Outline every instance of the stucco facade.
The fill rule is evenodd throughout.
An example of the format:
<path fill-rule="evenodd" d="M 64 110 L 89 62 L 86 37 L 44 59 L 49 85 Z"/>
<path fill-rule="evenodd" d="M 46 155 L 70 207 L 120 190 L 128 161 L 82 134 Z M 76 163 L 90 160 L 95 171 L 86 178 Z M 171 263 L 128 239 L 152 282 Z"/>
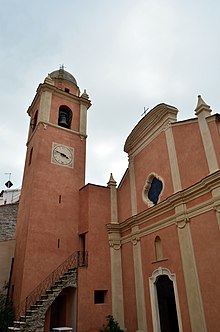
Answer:
<path fill-rule="evenodd" d="M 15 259 L 11 283 L 11 297 L 16 307 L 24 301 L 30 292 L 74 252 L 82 252 L 84 258 L 88 256 L 88 263 L 77 266 L 77 286 L 63 290 L 61 301 L 48 308 L 42 329 L 47 332 L 54 326 L 70 326 L 77 332 L 99 331 L 108 314 L 112 314 L 122 328 L 129 332 L 174 331 L 218 331 L 218 309 L 220 305 L 220 290 L 215 281 L 220 272 L 219 256 L 220 250 L 219 232 L 220 222 L 220 165 L 219 114 L 212 115 L 210 108 L 200 96 L 192 119 L 177 122 L 177 108 L 160 103 L 141 119 L 125 141 L 124 151 L 128 154 L 128 167 L 118 186 L 112 174 L 106 186 L 85 184 L 86 128 L 87 111 L 91 104 L 86 91 L 81 94 L 74 78 L 62 68 L 47 77 L 39 87 L 28 112 L 31 120 L 27 146 L 27 152 L 17 225 Z M 54 316 L 59 312 L 60 319 L 55 320 Z"/>

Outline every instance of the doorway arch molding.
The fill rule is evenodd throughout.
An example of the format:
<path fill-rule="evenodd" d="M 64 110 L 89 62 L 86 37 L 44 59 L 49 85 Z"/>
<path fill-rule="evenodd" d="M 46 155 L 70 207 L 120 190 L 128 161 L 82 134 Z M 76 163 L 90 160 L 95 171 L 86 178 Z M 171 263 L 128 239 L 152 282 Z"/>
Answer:
<path fill-rule="evenodd" d="M 176 305 L 177 316 L 179 328 L 179 332 L 183 332 L 182 322 L 181 317 L 181 313 L 180 309 L 179 300 L 177 288 L 176 276 L 173 272 L 172 274 L 169 269 L 160 267 L 158 269 L 154 270 L 152 274 L 149 278 L 149 284 L 150 296 L 152 313 L 153 331 L 156 332 L 161 332 L 160 323 L 159 311 L 157 293 L 156 284 L 157 280 L 160 276 L 165 275 L 172 281 L 173 285 L 174 292 Z"/>

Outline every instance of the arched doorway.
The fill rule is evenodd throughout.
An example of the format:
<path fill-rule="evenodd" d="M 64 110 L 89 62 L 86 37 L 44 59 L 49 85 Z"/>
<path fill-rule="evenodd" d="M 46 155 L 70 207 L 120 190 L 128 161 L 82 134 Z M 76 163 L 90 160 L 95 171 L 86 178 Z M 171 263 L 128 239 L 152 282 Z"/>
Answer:
<path fill-rule="evenodd" d="M 179 332 L 178 320 L 177 315 L 175 297 L 174 292 L 173 283 L 166 274 L 161 276 L 159 276 L 156 282 L 157 296 L 159 313 L 160 321 L 160 326 L 161 332 Z"/>
<path fill-rule="evenodd" d="M 149 283 L 151 303 L 152 312 L 153 332 L 183 332 L 179 302 L 177 288 L 176 278 L 175 274 L 171 273 L 167 268 L 162 268 L 160 267 L 152 273 L 152 275 L 149 279 Z"/>
<path fill-rule="evenodd" d="M 56 298 L 48 309 L 46 313 L 45 318 L 44 332 L 48 332 L 53 330 L 52 329 L 55 327 L 72 327 L 74 332 L 76 329 L 76 288 L 72 287 L 68 287 L 64 289 L 63 289 L 59 295 Z"/>

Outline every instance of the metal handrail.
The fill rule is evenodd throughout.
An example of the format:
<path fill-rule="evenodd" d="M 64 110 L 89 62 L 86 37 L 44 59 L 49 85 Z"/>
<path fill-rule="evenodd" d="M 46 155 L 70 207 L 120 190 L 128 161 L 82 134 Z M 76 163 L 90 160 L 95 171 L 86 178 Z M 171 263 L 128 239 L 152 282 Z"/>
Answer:
<path fill-rule="evenodd" d="M 76 268 L 89 265 L 88 264 L 88 253 L 84 251 L 77 251 L 72 254 L 61 264 L 51 273 L 35 288 L 34 289 L 17 308 L 17 310 L 15 310 L 16 315 L 16 319 L 19 319 L 32 305 L 36 304 L 36 300 L 40 300 L 41 296 L 45 294 L 47 290 L 49 290 L 54 283 L 59 280 L 62 275 L 70 269 L 72 268 Z"/>

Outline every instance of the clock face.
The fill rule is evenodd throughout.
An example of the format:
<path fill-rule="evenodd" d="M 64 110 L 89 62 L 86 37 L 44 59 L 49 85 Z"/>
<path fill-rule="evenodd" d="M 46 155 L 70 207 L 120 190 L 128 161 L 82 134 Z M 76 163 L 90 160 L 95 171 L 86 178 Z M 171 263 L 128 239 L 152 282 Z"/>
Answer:
<path fill-rule="evenodd" d="M 73 167 L 73 148 L 65 146 L 65 145 L 53 143 L 52 152 L 52 163 L 56 163 L 57 164 L 69 167 Z"/>

